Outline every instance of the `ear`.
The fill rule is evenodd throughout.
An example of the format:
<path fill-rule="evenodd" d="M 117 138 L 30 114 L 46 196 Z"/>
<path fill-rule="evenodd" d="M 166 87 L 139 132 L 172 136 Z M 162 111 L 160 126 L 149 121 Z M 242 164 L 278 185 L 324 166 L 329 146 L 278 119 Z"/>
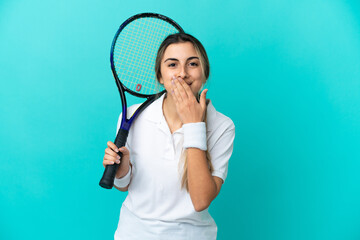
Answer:
<path fill-rule="evenodd" d="M 162 76 L 159 80 L 160 84 L 164 85 L 164 80 L 163 82 Z"/>

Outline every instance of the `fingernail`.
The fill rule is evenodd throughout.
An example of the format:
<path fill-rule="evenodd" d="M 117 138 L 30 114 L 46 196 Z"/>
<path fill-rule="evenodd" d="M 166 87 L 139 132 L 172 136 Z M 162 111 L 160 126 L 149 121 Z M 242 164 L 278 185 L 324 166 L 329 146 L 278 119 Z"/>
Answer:
<path fill-rule="evenodd" d="M 120 160 L 116 160 L 116 163 L 119 164 L 120 164 Z"/>
<path fill-rule="evenodd" d="M 117 155 L 117 159 L 120 159 L 120 157 L 121 156 Z"/>
<path fill-rule="evenodd" d="M 119 150 L 117 149 L 115 149 L 115 152 L 119 152 Z"/>

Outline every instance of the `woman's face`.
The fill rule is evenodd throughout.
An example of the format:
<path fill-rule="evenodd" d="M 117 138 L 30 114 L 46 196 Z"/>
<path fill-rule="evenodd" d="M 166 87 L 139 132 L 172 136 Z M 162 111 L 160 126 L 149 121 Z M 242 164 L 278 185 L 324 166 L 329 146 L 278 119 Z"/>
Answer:
<path fill-rule="evenodd" d="M 172 77 L 181 78 L 187 83 L 194 94 L 196 96 L 200 90 L 205 80 L 201 66 L 199 57 L 192 43 L 190 42 L 186 42 L 184 43 L 177 43 L 169 45 L 166 49 L 164 53 L 163 59 L 161 61 L 161 78 L 159 79 L 160 83 L 164 85 L 165 89 L 169 92 L 171 91 L 171 82 L 174 78 Z"/>

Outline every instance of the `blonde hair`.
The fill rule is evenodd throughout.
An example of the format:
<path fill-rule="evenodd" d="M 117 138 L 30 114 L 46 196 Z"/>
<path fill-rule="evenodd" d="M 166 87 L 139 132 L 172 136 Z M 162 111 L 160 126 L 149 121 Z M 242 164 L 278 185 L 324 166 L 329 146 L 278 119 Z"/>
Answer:
<path fill-rule="evenodd" d="M 204 84 L 208 78 L 210 74 L 210 65 L 208 57 L 204 47 L 198 39 L 189 34 L 183 33 L 170 34 L 164 41 L 163 41 L 158 50 L 155 62 L 155 72 L 157 80 L 160 82 L 161 74 L 161 62 L 163 58 L 165 51 L 169 45 L 179 43 L 191 42 L 192 43 L 199 58 L 200 63 L 204 79 L 203 78 Z M 188 192 L 188 178 L 187 171 L 188 167 L 187 158 L 187 150 L 183 148 L 179 164 L 183 163 L 182 170 L 181 187 L 186 189 Z M 211 162 L 211 158 L 209 153 L 210 152 L 206 151 L 206 155 L 207 163 L 209 167 L 209 170 L 212 174 L 213 170 L 213 166 Z M 207 124 L 207 114 L 205 110 L 205 124 Z M 197 98 L 200 96 L 196 96 Z"/>
<path fill-rule="evenodd" d="M 180 166 L 183 165 L 183 168 L 181 182 L 181 188 L 185 188 L 188 192 L 189 191 L 188 184 L 188 176 L 187 171 L 188 167 L 187 156 L 187 150 L 185 149 L 184 148 L 180 157 L 180 163 L 179 161 Z M 211 161 L 211 157 L 208 151 L 208 150 L 205 152 L 208 166 L 210 173 L 212 173 L 214 169 Z M 205 111 L 205 124 L 207 124 L 207 115 Z"/>

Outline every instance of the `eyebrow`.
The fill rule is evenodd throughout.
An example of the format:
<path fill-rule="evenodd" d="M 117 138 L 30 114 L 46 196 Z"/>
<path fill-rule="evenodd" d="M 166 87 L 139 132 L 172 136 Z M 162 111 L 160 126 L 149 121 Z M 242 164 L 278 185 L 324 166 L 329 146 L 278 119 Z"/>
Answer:
<path fill-rule="evenodd" d="M 174 58 L 169 58 L 167 59 L 163 62 L 170 61 L 180 61 L 178 59 Z M 194 59 L 200 59 L 198 57 L 194 56 L 190 57 L 186 60 L 188 61 Z"/>

